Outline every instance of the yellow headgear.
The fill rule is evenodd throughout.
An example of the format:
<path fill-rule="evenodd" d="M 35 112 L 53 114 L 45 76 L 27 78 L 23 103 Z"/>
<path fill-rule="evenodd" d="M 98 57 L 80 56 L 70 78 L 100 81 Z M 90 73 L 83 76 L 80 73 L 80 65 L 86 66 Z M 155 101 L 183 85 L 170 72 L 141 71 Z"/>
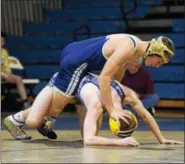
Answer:
<path fill-rule="evenodd" d="M 167 39 L 168 41 L 168 43 L 169 41 L 174 48 L 174 46 L 172 40 L 166 37 L 160 36 L 160 37 L 152 39 L 149 46 L 145 56 L 144 57 L 145 60 L 147 56 L 154 55 L 160 56 L 163 60 L 163 63 L 168 63 L 168 61 L 165 55 L 167 55 L 170 59 L 174 54 L 174 50 L 169 49 L 165 44 L 164 45 L 163 39 Z M 172 49 L 174 49 L 173 47 Z"/>
<path fill-rule="evenodd" d="M 138 124 L 137 119 L 134 114 L 133 115 L 130 111 L 124 110 L 131 116 L 132 120 L 130 121 L 129 122 L 129 126 L 128 126 L 124 128 L 121 126 L 123 125 L 119 126 L 117 122 L 117 121 L 110 117 L 109 120 L 109 126 L 112 133 L 113 133 L 119 137 L 123 138 L 126 137 L 131 136 L 131 135 L 137 127 Z"/>

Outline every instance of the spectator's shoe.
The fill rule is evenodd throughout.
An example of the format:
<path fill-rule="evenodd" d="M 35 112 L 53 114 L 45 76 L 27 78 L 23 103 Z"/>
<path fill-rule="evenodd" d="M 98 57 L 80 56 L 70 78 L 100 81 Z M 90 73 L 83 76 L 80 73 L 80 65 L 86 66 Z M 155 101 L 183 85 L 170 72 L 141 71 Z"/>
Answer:
<path fill-rule="evenodd" d="M 155 110 L 155 108 L 153 107 L 149 108 L 148 110 L 152 116 L 155 116 L 156 115 Z"/>
<path fill-rule="evenodd" d="M 37 127 L 38 132 L 44 136 L 46 136 L 50 139 L 57 139 L 57 135 L 52 129 L 53 125 L 54 125 L 52 121 L 49 121 L 45 119 L 43 124 L 38 128 Z"/>
<path fill-rule="evenodd" d="M 14 139 L 19 140 L 29 140 L 33 137 L 27 135 L 23 128 L 23 126 L 20 126 L 16 125 L 11 121 L 9 117 L 6 117 L 4 120 L 4 125 L 5 127 L 10 133 L 14 138 Z"/>

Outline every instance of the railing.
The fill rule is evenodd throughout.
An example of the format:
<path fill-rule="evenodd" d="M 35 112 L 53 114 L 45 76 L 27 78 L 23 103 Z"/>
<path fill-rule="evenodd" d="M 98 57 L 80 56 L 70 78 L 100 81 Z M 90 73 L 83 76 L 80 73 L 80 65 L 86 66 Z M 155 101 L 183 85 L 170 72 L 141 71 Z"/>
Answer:
<path fill-rule="evenodd" d="M 122 13 L 123 19 L 124 20 L 126 25 L 126 29 L 129 29 L 129 25 L 127 15 L 135 11 L 137 7 L 137 0 L 133 0 L 134 4 L 133 8 L 126 12 L 125 9 L 125 5 L 124 5 L 126 1 L 124 0 L 120 0 L 120 9 Z"/>
<path fill-rule="evenodd" d="M 170 10 L 170 7 L 176 5 L 184 5 L 184 0 L 170 0 L 172 1 L 167 0 L 163 0 L 163 4 L 167 7 L 167 11 L 169 14 Z"/>
<path fill-rule="evenodd" d="M 56 9 L 61 9 L 63 8 L 62 3 L 63 5 L 63 0 L 2 0 L 1 3 L 1 21 L 2 25 L 1 26 L 1 30 L 9 35 L 22 36 L 23 34 L 23 22 L 27 21 L 28 22 L 43 22 L 43 14 L 42 10 L 43 8 Z"/>
<path fill-rule="evenodd" d="M 91 32 L 90 27 L 86 24 L 82 24 L 81 26 L 73 31 L 72 36 L 74 41 L 78 41 L 78 35 L 77 37 L 78 31 L 81 31 L 79 30 L 84 29 L 88 32 L 86 33 L 89 39 L 91 36 Z"/>

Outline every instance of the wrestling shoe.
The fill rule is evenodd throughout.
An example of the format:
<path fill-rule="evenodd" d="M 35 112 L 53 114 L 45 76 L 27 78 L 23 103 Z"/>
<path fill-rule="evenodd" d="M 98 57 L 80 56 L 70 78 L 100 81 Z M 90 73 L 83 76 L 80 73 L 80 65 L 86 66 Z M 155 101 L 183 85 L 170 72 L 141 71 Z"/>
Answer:
<path fill-rule="evenodd" d="M 54 122 L 49 120 L 45 119 L 43 123 L 40 127 L 37 128 L 37 131 L 44 136 L 48 137 L 50 139 L 57 139 L 57 135 L 52 129 L 52 128 L 54 124 Z"/>
<path fill-rule="evenodd" d="M 23 126 L 19 126 L 13 123 L 10 119 L 11 116 L 9 116 L 5 118 L 3 123 L 4 123 L 5 128 L 8 130 L 13 137 L 14 139 L 19 140 L 29 140 L 33 137 L 27 135 L 23 128 Z"/>

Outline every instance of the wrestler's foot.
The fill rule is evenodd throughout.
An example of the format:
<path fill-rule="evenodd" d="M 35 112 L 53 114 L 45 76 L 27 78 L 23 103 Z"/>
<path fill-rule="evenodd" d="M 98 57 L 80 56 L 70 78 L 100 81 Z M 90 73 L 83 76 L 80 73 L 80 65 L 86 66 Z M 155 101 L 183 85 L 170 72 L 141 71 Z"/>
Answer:
<path fill-rule="evenodd" d="M 29 140 L 33 137 L 27 135 L 23 128 L 23 126 L 19 126 L 12 122 L 14 121 L 11 121 L 11 117 L 13 116 L 9 116 L 5 118 L 3 123 L 4 123 L 5 128 L 7 129 L 14 138 L 14 139 L 19 140 Z"/>
<path fill-rule="evenodd" d="M 44 136 L 46 136 L 50 139 L 57 139 L 57 134 L 52 130 L 53 124 L 54 126 L 55 121 L 53 121 L 46 118 L 48 117 L 46 117 L 42 125 L 38 128 L 37 127 L 38 132 Z"/>

